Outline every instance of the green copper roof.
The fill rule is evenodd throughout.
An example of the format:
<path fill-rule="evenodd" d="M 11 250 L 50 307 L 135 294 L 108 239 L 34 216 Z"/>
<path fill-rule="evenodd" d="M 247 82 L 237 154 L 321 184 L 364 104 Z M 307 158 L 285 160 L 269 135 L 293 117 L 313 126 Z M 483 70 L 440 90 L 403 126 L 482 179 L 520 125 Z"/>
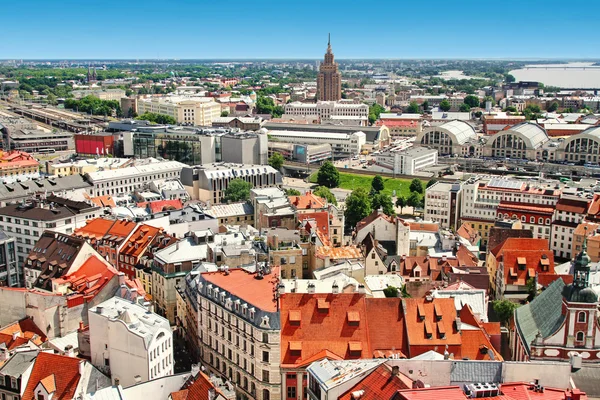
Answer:
<path fill-rule="evenodd" d="M 520 307 L 515 310 L 515 322 L 518 333 L 521 337 L 528 354 L 530 353 L 530 345 L 540 331 L 543 338 L 547 338 L 559 329 L 566 317 L 562 314 L 562 305 L 563 299 L 562 292 L 565 285 L 562 279 L 559 278 L 555 281 L 544 291 L 530 303 Z"/>

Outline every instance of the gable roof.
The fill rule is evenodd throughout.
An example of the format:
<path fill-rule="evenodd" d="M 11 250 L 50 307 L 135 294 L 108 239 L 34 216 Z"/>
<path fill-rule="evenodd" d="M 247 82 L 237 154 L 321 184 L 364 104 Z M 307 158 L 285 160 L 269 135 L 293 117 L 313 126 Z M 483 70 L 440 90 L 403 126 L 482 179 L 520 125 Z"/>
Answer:
<path fill-rule="evenodd" d="M 565 317 L 562 313 L 563 298 L 562 292 L 565 285 L 562 279 L 557 279 L 545 290 L 530 302 L 516 309 L 514 314 L 515 320 L 515 328 L 521 339 L 521 342 L 529 355 L 531 343 L 535 338 L 539 331 L 543 338 L 550 337 L 563 324 Z"/>
<path fill-rule="evenodd" d="M 362 391 L 361 400 L 379 400 L 383 399 L 390 400 L 397 390 L 406 389 L 412 387 L 412 380 L 401 374 L 393 375 L 390 367 L 386 364 L 382 364 L 369 374 L 363 379 L 339 397 L 338 400 L 354 400 L 353 393 L 357 391 Z"/>
<path fill-rule="evenodd" d="M 214 390 L 216 394 L 225 398 L 225 396 L 216 388 L 207 375 L 200 371 L 199 371 L 197 375 L 189 379 L 180 391 L 171 393 L 172 400 L 213 400 L 209 394 L 209 390 Z"/>
<path fill-rule="evenodd" d="M 8 325 L 0 329 L 0 343 L 4 343 L 9 350 L 13 349 L 27 343 L 31 340 L 35 344 L 39 346 L 48 340 L 46 336 L 36 325 L 31 318 L 28 317 Z M 13 339 L 13 334 L 17 334 L 17 338 Z"/>
<path fill-rule="evenodd" d="M 315 195 L 311 192 L 307 192 L 306 194 L 298 196 L 288 196 L 289 202 L 295 209 L 316 209 L 323 208 L 327 205 L 325 199 Z"/>
<path fill-rule="evenodd" d="M 54 375 L 54 386 L 55 392 L 53 399 L 58 400 L 74 398 L 78 383 L 81 377 L 79 373 L 79 363 L 86 362 L 77 358 L 41 352 L 38 356 L 33 366 L 27 386 L 22 397 L 23 400 L 35 400 L 35 395 L 34 390 L 40 382 L 46 387 L 50 388 L 51 381 L 48 377 Z"/>
<path fill-rule="evenodd" d="M 373 210 L 373 212 L 358 222 L 356 226 L 356 230 L 357 232 L 364 228 L 368 226 L 373 222 L 378 219 L 382 219 L 390 223 L 395 223 L 395 219 L 378 210 Z"/>

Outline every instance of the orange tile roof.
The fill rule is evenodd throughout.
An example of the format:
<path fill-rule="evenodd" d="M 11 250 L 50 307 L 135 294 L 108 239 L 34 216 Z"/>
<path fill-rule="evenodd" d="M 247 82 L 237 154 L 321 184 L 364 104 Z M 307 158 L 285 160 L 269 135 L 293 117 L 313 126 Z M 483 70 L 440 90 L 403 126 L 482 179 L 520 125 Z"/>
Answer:
<path fill-rule="evenodd" d="M 48 393 L 52 393 L 56 391 L 56 383 L 54 374 L 51 374 L 45 378 L 40 381 L 40 382 L 44 388 L 45 388 Z"/>
<path fill-rule="evenodd" d="M 432 301 L 426 301 L 426 299 L 405 299 L 407 340 L 410 348 L 410 356 L 412 357 L 430 350 L 435 346 L 461 346 L 461 336 L 455 325 L 456 311 L 454 299 L 436 298 Z M 441 322 L 445 333 L 445 338 L 437 331 L 437 326 L 436 322 Z M 442 315 L 442 319 L 438 321 L 435 316 L 434 305 Z M 431 331 L 429 332 L 431 337 L 428 338 L 426 332 L 427 324 L 429 324 Z M 421 346 L 425 348 L 419 350 L 416 346 Z"/>
<path fill-rule="evenodd" d="M 412 389 L 400 390 L 397 392 L 398 396 L 398 400 L 429 400 L 433 399 L 454 400 L 463 400 L 468 398 L 460 387 L 456 386 L 451 386 L 449 387 L 439 387 L 416 389 Z"/>
<path fill-rule="evenodd" d="M 15 322 L 0 329 L 0 343 L 4 343 L 10 351 L 11 350 L 29 342 L 30 340 L 34 343 L 39 346 L 46 342 L 47 338 L 41 329 L 38 328 L 31 318 L 27 317 L 19 321 Z M 13 340 L 13 333 L 17 333 L 17 337 Z"/>
<path fill-rule="evenodd" d="M 354 245 L 337 247 L 325 246 L 321 246 L 316 249 L 315 256 L 323 259 L 328 256 L 331 260 L 356 259 L 363 257 L 362 253 L 360 249 Z"/>
<path fill-rule="evenodd" d="M 99 240 L 106 237 L 109 238 L 114 237 L 120 239 L 127 237 L 136 226 L 135 222 L 127 220 L 113 220 L 99 217 L 91 220 L 88 220 L 85 226 L 78 228 L 73 235 L 79 237 Z"/>
<path fill-rule="evenodd" d="M 142 208 L 146 208 L 153 214 L 168 210 L 179 210 L 183 208 L 183 204 L 181 199 L 173 199 L 169 200 L 162 200 L 147 202 L 142 202 L 137 204 L 137 206 Z"/>
<path fill-rule="evenodd" d="M 106 195 L 102 196 L 90 197 L 89 200 L 95 205 L 99 207 L 116 207 L 116 204 L 113 197 L 109 195 Z"/>
<path fill-rule="evenodd" d="M 153 226 L 143 224 L 138 226 L 137 226 L 120 250 L 120 254 L 126 255 L 134 257 L 138 257 L 145 252 L 146 248 L 151 244 L 156 237 L 161 231 L 161 229 Z"/>
<path fill-rule="evenodd" d="M 329 237 L 329 213 L 326 211 L 322 211 L 320 212 L 313 212 L 301 213 L 297 214 L 297 218 L 299 223 L 306 220 L 314 220 L 316 224 L 315 228 L 321 233 L 328 237 Z"/>
<path fill-rule="evenodd" d="M 496 257 L 497 260 L 502 260 L 504 267 L 504 280 L 506 284 L 525 285 L 529 278 L 534 278 L 536 272 L 540 273 L 544 272 L 554 274 L 554 253 L 550 250 L 525 250 L 523 249 L 519 250 L 507 249 L 501 251 Z M 545 259 L 550 261 L 544 270 L 542 263 Z"/>
<path fill-rule="evenodd" d="M 586 213 L 589 203 L 587 200 L 583 199 L 578 200 L 576 199 L 568 199 L 562 198 L 558 200 L 556 206 L 556 210 L 559 211 L 571 212 L 573 213 L 582 214 Z"/>
<path fill-rule="evenodd" d="M 326 200 L 320 197 L 315 195 L 311 192 L 307 192 L 306 194 L 298 196 L 288 196 L 289 201 L 292 206 L 296 209 L 315 209 L 324 208 L 326 204 Z"/>
<path fill-rule="evenodd" d="M 434 223 L 415 222 L 411 221 L 409 222 L 410 230 L 413 231 L 438 232 L 439 230 L 439 225 Z"/>
<path fill-rule="evenodd" d="M 591 222 L 583 222 L 578 225 L 574 231 L 574 235 L 578 235 L 583 236 L 587 231 L 587 235 L 590 235 L 594 233 L 599 227 L 600 229 L 600 224 L 595 223 Z"/>
<path fill-rule="evenodd" d="M 383 219 L 388 222 L 390 223 L 394 223 L 396 219 L 376 210 L 372 210 L 374 211 L 366 217 L 359 221 L 356 226 L 356 230 L 357 232 L 364 228 L 368 226 L 373 222 L 378 219 Z"/>
<path fill-rule="evenodd" d="M 67 284 L 71 293 L 78 293 L 84 296 L 84 301 L 89 301 L 95 297 L 119 272 L 114 267 L 107 265 L 95 255 L 92 255 L 86 259 L 79 269 L 71 274 L 52 280 L 58 285 Z"/>
<path fill-rule="evenodd" d="M 268 312 L 277 312 L 277 306 L 273 295 L 278 283 L 279 269 L 280 268 L 276 267 L 272 269 L 270 274 L 264 275 L 263 279 L 255 279 L 256 274 L 249 273 L 242 269 L 230 269 L 228 276 L 223 272 L 207 272 L 201 274 L 202 278 L 207 282 L 217 286 L 253 306 Z"/>
<path fill-rule="evenodd" d="M 392 298 L 367 298 L 365 302 L 368 327 L 369 339 L 371 347 L 371 355 L 364 358 L 389 358 L 393 353 L 403 359 L 408 353 L 405 332 L 405 319 L 402 307 L 402 302 Z"/>
<path fill-rule="evenodd" d="M 530 212 L 538 214 L 547 214 L 552 215 L 554 211 L 554 207 L 542 204 L 528 204 L 522 203 L 501 201 L 498 207 L 498 211 L 517 211 Z"/>
<path fill-rule="evenodd" d="M 532 390 L 532 383 L 517 382 L 515 383 L 502 383 L 501 388 L 502 395 L 500 396 L 494 397 L 494 399 L 505 400 L 560 400 L 575 398 L 570 394 L 574 392 L 579 394 L 579 400 L 587 400 L 588 396 L 583 392 L 578 389 L 561 389 L 548 387 L 544 387 L 544 392 L 537 392 Z"/>
<path fill-rule="evenodd" d="M 196 376 L 189 379 L 181 390 L 176 392 L 171 393 L 171 400 L 213 400 L 209 395 L 209 390 L 214 389 L 217 395 L 216 398 L 226 398 L 219 389 L 214 386 L 207 375 L 200 371 Z"/>
<path fill-rule="evenodd" d="M 496 256 L 502 250 L 549 250 L 549 241 L 546 239 L 522 238 L 508 238 L 503 242 L 490 251 Z"/>
<path fill-rule="evenodd" d="M 588 211 L 588 216 L 591 218 L 598 218 L 598 217 L 600 213 L 600 194 L 594 194 L 594 196 L 590 204 Z"/>
<path fill-rule="evenodd" d="M 404 375 L 400 374 L 396 376 L 392 376 L 391 369 L 388 365 L 382 364 L 354 386 L 339 397 L 338 400 L 354 400 L 352 393 L 358 391 L 364 391 L 359 400 L 390 400 L 398 390 L 405 389 L 412 387 L 412 380 Z"/>
<path fill-rule="evenodd" d="M 56 390 L 52 399 L 61 400 L 73 399 L 79 381 L 81 377 L 79 373 L 79 363 L 85 361 L 77 358 L 48 353 L 40 352 L 35 361 L 26 387 L 22 399 L 25 400 L 36 400 L 34 390 L 37 385 L 51 375 L 55 376 L 55 386 Z"/>

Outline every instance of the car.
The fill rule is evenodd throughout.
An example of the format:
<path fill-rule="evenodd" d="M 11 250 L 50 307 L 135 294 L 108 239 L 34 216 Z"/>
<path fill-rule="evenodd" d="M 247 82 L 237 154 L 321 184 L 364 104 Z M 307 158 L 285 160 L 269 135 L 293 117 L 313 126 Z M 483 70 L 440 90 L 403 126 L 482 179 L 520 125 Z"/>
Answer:
<path fill-rule="evenodd" d="M 365 165 L 362 166 L 363 169 L 367 169 L 367 166 Z"/>

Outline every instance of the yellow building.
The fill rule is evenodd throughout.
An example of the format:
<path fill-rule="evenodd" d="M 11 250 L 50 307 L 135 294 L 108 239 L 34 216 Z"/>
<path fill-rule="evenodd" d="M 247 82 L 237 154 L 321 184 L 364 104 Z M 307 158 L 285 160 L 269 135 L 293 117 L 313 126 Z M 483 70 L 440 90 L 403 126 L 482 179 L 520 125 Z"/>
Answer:
<path fill-rule="evenodd" d="M 178 124 L 184 124 L 198 126 L 212 126 L 212 121 L 221 116 L 221 105 L 212 98 L 204 97 L 179 97 L 167 97 L 144 99 L 138 100 L 138 114 L 150 113 L 154 113 L 166 115 L 173 117 Z"/>
<path fill-rule="evenodd" d="M 132 161 L 131 159 L 108 158 L 100 158 L 96 159 L 92 159 L 80 160 L 71 162 L 54 164 L 47 164 L 47 174 L 54 176 L 66 176 L 83 174 L 95 172 L 99 170 L 112 170 L 125 167 L 130 165 Z"/>
<path fill-rule="evenodd" d="M 13 151 L 7 152 L 0 150 L 0 177 L 5 177 L 16 176 L 24 174 L 33 174 L 39 172 L 39 163 L 28 153 L 20 151 Z"/>

